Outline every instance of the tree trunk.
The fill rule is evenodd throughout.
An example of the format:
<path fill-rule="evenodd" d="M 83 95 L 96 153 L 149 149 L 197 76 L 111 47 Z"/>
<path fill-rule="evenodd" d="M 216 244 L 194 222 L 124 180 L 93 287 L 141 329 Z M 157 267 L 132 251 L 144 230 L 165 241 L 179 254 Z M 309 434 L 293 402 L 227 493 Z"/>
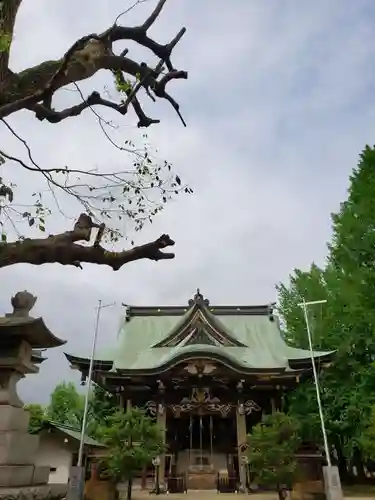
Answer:
<path fill-rule="evenodd" d="M 147 488 L 147 468 L 145 465 L 142 469 L 141 489 L 144 490 Z"/>
<path fill-rule="evenodd" d="M 127 491 L 127 500 L 131 500 L 132 494 L 132 479 L 131 476 L 128 480 Z"/>

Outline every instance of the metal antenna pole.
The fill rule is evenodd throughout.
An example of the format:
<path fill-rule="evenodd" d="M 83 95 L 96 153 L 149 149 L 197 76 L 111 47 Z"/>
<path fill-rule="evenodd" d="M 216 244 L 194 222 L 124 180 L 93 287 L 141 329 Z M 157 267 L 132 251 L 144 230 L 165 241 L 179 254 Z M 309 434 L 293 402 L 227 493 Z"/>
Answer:
<path fill-rule="evenodd" d="M 326 457 L 328 466 L 331 467 L 331 459 L 328 444 L 328 442 L 321 401 L 320 395 L 319 382 L 316 368 L 315 359 L 313 351 L 311 330 L 308 315 L 307 306 L 311 305 L 322 304 L 327 302 L 327 300 L 313 301 L 307 302 L 303 298 L 303 303 L 297 304 L 303 308 L 304 315 L 308 337 L 310 353 L 312 365 L 318 405 L 320 419 Z"/>
<path fill-rule="evenodd" d="M 91 355 L 90 360 L 88 376 L 87 381 L 87 392 L 85 398 L 84 410 L 83 415 L 81 432 L 77 466 L 82 467 L 85 436 L 87 423 L 88 407 L 89 402 L 92 379 L 93 367 L 94 363 L 96 346 L 99 328 L 99 323 L 101 310 L 106 307 L 110 307 L 116 303 L 109 304 L 102 306 L 102 300 L 99 300 L 98 303 L 95 328 L 93 339 Z"/>
<path fill-rule="evenodd" d="M 77 464 L 80 468 L 82 466 L 84 445 L 86 428 L 87 423 L 88 405 L 89 401 L 93 369 L 95 354 L 99 325 L 100 314 L 102 306 L 102 302 L 100 299 L 98 302 L 95 329 L 93 338 L 91 355 L 89 367 L 87 387 L 87 392 L 85 398 L 83 417 L 82 424 Z"/>

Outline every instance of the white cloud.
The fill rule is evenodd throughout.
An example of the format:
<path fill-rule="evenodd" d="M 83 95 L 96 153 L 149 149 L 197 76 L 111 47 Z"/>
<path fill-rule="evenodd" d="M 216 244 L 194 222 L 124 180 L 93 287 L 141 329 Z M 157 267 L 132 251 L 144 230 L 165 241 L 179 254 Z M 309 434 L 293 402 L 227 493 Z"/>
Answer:
<path fill-rule="evenodd" d="M 39 295 L 38 309 L 56 334 L 68 340 L 67 351 L 89 351 L 97 300 L 143 304 L 187 302 L 198 285 L 213 303 L 259 303 L 275 300 L 274 283 L 286 279 L 293 268 L 323 261 L 330 232 L 329 213 L 337 209 L 345 194 L 348 176 L 365 144 L 374 142 L 375 124 L 372 100 L 375 78 L 374 59 L 375 35 L 373 30 L 374 6 L 372 0 L 286 1 L 241 0 L 236 2 L 209 0 L 198 2 L 167 2 L 162 16 L 153 29 L 156 38 L 167 42 L 184 24 L 188 29 L 175 54 L 175 65 L 189 71 L 189 80 L 173 83 L 173 92 L 178 98 L 189 128 L 184 129 L 168 103 L 147 104 L 147 113 L 162 120 L 161 124 L 149 130 L 149 140 L 195 190 L 194 196 L 182 198 L 171 204 L 138 238 L 145 241 L 167 231 L 176 241 L 175 261 L 133 263 L 114 273 L 109 269 L 86 265 L 84 271 L 48 265 L 37 268 L 22 265 L 2 270 L 1 305 L 4 310 L 11 294 L 24 287 Z M 74 40 L 85 33 L 104 30 L 124 7 L 123 1 L 78 3 L 71 0 L 37 0 L 23 4 L 18 21 L 11 65 L 17 70 L 45 59 L 59 57 Z M 25 111 L 12 118 L 12 123 L 29 141 L 38 160 L 44 165 L 68 164 L 75 167 L 112 166 L 125 161 L 125 157 L 112 148 L 104 138 L 89 110 L 78 118 L 55 125 L 39 123 Z M 72 375 L 59 350 L 42 367 L 41 374 L 25 382 L 24 389 L 28 399 L 43 399 L 58 380 Z M 101 343 L 115 338 L 120 306 L 103 314 Z M 4 174 L 23 182 L 21 189 L 24 197 L 37 185 L 39 179 L 7 164 Z M 132 12 L 130 19 L 139 22 L 154 2 L 149 2 Z M 13 153 L 19 153 L 19 146 L 1 129 L 0 138 Z M 94 79 L 99 89 L 110 82 L 110 76 L 103 72 Z M 71 222 L 55 217 L 52 230 L 68 227 Z M 74 95 L 61 92 L 59 103 L 74 99 Z M 126 126 L 121 131 L 124 138 L 138 133 Z M 88 93 L 93 86 L 90 81 L 81 86 Z M 147 60 L 145 51 L 135 51 Z"/>

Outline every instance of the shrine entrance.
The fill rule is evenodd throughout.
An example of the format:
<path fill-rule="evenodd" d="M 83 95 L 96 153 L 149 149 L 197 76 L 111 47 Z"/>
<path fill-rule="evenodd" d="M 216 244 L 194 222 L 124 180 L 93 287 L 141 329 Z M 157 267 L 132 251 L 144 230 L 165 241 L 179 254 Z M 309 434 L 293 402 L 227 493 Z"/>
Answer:
<path fill-rule="evenodd" d="M 187 481 L 189 489 L 205 489 L 216 488 L 217 474 L 224 471 L 232 471 L 233 474 L 238 475 L 237 462 L 233 458 L 237 456 L 236 435 L 236 420 L 233 414 L 224 417 L 218 412 L 208 412 L 201 406 L 198 410 L 179 414 L 178 416 L 168 415 L 168 434 L 167 438 L 170 446 L 174 451 L 175 470 L 177 474 L 187 473 Z"/>
<path fill-rule="evenodd" d="M 235 432 L 235 423 L 232 419 L 224 418 L 217 414 L 204 414 L 202 415 L 194 414 L 190 416 L 188 424 L 189 428 L 189 436 L 190 440 L 189 447 L 191 449 L 201 449 L 212 454 L 215 451 L 225 451 L 226 446 L 231 444 L 235 447 L 235 441 L 236 437 Z M 229 435 L 232 439 L 228 439 Z M 233 444 L 229 442 L 233 440 Z"/>

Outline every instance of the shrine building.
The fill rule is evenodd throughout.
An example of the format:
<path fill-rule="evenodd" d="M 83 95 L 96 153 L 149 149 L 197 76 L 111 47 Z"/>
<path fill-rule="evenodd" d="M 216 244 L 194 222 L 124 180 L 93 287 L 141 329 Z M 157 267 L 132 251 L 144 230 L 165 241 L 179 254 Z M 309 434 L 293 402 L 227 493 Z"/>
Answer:
<path fill-rule="evenodd" d="M 235 474 L 243 488 L 246 482 L 246 446 L 247 434 L 263 415 L 281 409 L 283 395 L 297 384 L 302 377 L 311 377 L 312 369 L 310 351 L 288 346 L 282 337 L 278 320 L 273 314 L 273 305 L 247 306 L 214 306 L 198 291 L 186 306 L 128 307 L 113 351 L 106 355 L 99 353 L 94 362 L 93 380 L 111 392 L 119 394 L 124 410 L 134 405 L 146 408 L 165 431 L 166 453 L 160 457 L 159 479 L 161 484 L 168 484 L 168 479 L 188 472 L 188 488 L 199 489 L 213 487 L 219 473 Z M 83 380 L 87 377 L 90 359 L 66 354 L 71 366 L 81 372 Z M 334 352 L 314 352 L 316 362 L 323 367 L 331 362 Z"/>

